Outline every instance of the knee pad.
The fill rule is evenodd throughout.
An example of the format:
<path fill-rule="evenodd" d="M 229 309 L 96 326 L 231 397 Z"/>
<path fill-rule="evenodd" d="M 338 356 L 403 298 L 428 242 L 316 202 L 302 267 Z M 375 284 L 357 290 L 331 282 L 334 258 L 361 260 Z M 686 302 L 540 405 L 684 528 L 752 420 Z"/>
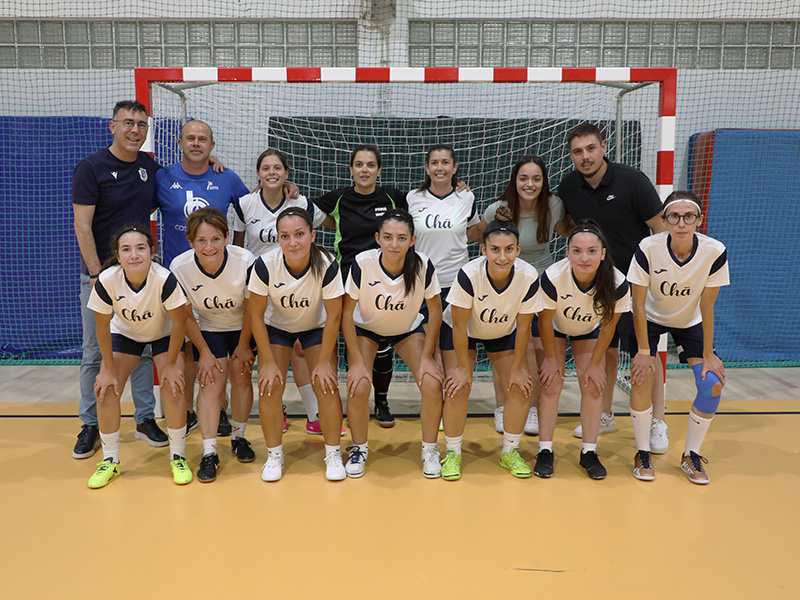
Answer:
<path fill-rule="evenodd" d="M 693 404 L 697 411 L 706 414 L 713 414 L 717 411 L 720 402 L 721 394 L 716 396 L 712 394 L 713 388 L 716 384 L 722 384 L 717 375 L 710 371 L 707 372 L 705 382 L 701 377 L 703 366 L 703 362 L 690 367 L 694 373 L 696 385 L 698 392 Z"/>
<path fill-rule="evenodd" d="M 376 354 L 373 365 L 373 372 L 384 376 L 392 374 L 393 368 L 393 353 L 389 352 L 381 353 Z"/>

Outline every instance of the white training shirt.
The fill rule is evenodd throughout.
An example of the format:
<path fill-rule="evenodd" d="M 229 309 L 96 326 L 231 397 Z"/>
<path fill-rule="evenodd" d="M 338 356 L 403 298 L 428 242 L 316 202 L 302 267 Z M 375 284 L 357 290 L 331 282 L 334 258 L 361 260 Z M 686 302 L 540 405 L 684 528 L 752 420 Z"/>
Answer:
<path fill-rule="evenodd" d="M 125 277 L 123 266 L 117 265 L 101 272 L 87 303 L 88 308 L 100 314 L 113 314 L 110 324 L 110 331 L 124 336 L 138 342 L 149 343 L 170 335 L 172 322 L 167 311 L 175 309 L 186 304 L 186 298 L 176 278 L 169 270 L 155 263 L 151 263 L 147 278 L 141 288 L 135 290 Z"/>
<path fill-rule="evenodd" d="M 391 276 L 380 263 L 381 249 L 371 249 L 360 253 L 354 259 L 345 288 L 350 297 L 358 301 L 353 313 L 355 325 L 381 336 L 392 336 L 404 334 L 414 330 L 423 322 L 423 316 L 420 311 L 424 299 L 432 298 L 441 291 L 434 267 L 429 258 L 422 253 L 418 253 L 422 266 L 411 296 L 406 296 L 403 274 Z"/>
<path fill-rule="evenodd" d="M 593 305 L 595 285 L 585 291 L 576 281 L 568 258 L 564 258 L 547 268 L 541 277 L 539 294 L 542 299 L 542 310 L 555 310 L 553 325 L 555 330 L 568 336 L 582 336 L 590 333 L 599 327 L 602 319 L 596 312 Z M 616 289 L 616 302 L 614 306 L 614 313 L 625 313 L 631 310 L 630 286 L 622 273 L 614 267 L 614 278 Z"/>
<path fill-rule="evenodd" d="M 703 234 L 695 233 L 693 251 L 683 264 L 674 255 L 670 247 L 670 237 L 667 231 L 642 239 L 632 261 L 628 274 L 629 283 L 648 287 L 645 308 L 648 320 L 667 327 L 687 328 L 701 322 L 700 299 L 703 289 L 707 287 L 720 287 L 730 284 L 726 248 L 722 243 Z"/>
<path fill-rule="evenodd" d="M 324 300 L 331 300 L 342 296 L 344 291 L 338 263 L 323 252 L 322 256 L 324 265 L 322 280 L 317 280 L 312 273 L 310 265 L 300 274 L 293 274 L 286 265 L 282 249 L 278 247 L 256 259 L 252 269 L 249 284 L 249 291 L 268 298 L 264 321 L 269 325 L 286 332 L 297 333 L 319 328 L 324 326 L 327 316 L 324 306 Z"/>
<path fill-rule="evenodd" d="M 247 289 L 248 269 L 255 259 L 249 251 L 229 244 L 225 249 L 225 256 L 220 271 L 216 274 L 211 274 L 203 269 L 194 250 L 191 249 L 177 256 L 171 264 L 171 269 L 185 292 L 201 331 L 219 332 L 238 331 L 242 330 L 244 311 L 244 299 L 250 296 Z"/>
<path fill-rule="evenodd" d="M 245 196 L 234 203 L 234 221 L 233 228 L 235 232 L 245 232 L 245 246 L 253 255 L 258 256 L 278 247 L 276 221 L 281 212 L 288 208 L 296 207 L 305 209 L 311 214 L 314 228 L 320 226 L 327 215 L 317 208 L 312 202 L 302 195 L 295 199 L 285 198 L 277 208 L 270 209 L 262 199 L 260 189 Z"/>
<path fill-rule="evenodd" d="M 440 285 L 445 288 L 452 286 L 458 272 L 468 261 L 467 240 L 467 228 L 480 222 L 473 192 L 460 192 L 454 191 L 441 199 L 429 190 L 420 192 L 415 190 L 407 194 L 408 210 L 413 218 L 417 238 L 415 248 L 429 257 L 435 266 Z"/>
<path fill-rule="evenodd" d="M 541 310 L 538 288 L 538 274 L 533 266 L 519 260 L 514 261 L 509 281 L 503 289 L 498 289 L 490 279 L 488 273 L 488 261 L 484 255 L 471 261 L 461 269 L 447 297 L 447 302 L 451 305 L 472 310 L 467 325 L 467 333 L 469 337 L 484 340 L 497 339 L 511 334 L 516 329 L 516 319 L 518 314 L 533 314 Z M 452 311 L 449 304 L 444 313 L 443 319 L 449 326 L 453 326 Z"/>

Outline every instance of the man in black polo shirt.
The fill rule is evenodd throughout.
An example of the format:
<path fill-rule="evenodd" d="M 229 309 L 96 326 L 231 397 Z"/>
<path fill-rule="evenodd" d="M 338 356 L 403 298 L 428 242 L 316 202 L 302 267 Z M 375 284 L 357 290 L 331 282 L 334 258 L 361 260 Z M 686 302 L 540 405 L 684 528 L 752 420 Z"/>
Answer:
<path fill-rule="evenodd" d="M 609 161 L 605 158 L 606 143 L 600 130 L 592 124 L 583 123 L 568 131 L 567 144 L 575 169 L 563 178 L 558 188 L 558 193 L 574 222 L 590 218 L 597 222 L 608 239 L 610 252 L 615 266 L 625 275 L 640 241 L 651 234 L 665 230 L 660 216 L 662 203 L 655 188 L 644 173 L 629 166 Z M 618 366 L 617 341 L 624 350 L 635 352 L 637 347 L 631 312 L 621 317 L 614 339 L 605 356 L 607 383 L 603 395 L 603 412 L 599 434 L 615 431 L 612 402 Z M 664 400 L 662 386 L 654 386 L 654 417 L 651 431 L 654 453 L 666 452 L 668 443 L 667 430 L 664 420 Z M 582 438 L 582 429 L 579 425 L 573 434 Z M 656 361 L 657 372 L 661 371 L 660 362 Z"/>

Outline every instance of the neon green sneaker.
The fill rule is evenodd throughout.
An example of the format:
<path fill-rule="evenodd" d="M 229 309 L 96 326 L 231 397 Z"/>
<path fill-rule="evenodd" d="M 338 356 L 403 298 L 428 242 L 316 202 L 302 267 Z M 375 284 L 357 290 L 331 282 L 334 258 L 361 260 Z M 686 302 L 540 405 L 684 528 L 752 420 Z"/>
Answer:
<path fill-rule="evenodd" d="M 110 480 L 120 475 L 120 464 L 113 462 L 113 458 L 109 457 L 98 463 L 98 467 L 95 473 L 90 478 L 88 482 L 88 487 L 94 489 L 102 488 L 107 485 Z"/>
<path fill-rule="evenodd" d="M 531 477 L 532 473 L 531 469 L 525 462 L 520 455 L 518 447 L 511 449 L 509 452 L 501 454 L 500 463 L 501 466 L 511 471 L 512 475 L 519 478 L 526 478 Z"/>
<path fill-rule="evenodd" d="M 458 480 L 461 476 L 461 459 L 463 458 L 452 449 L 446 451 L 445 457 L 442 461 L 442 466 L 441 475 L 443 479 L 450 481 Z"/>
<path fill-rule="evenodd" d="M 192 481 L 193 477 L 191 470 L 185 458 L 175 454 L 170 462 L 170 464 L 173 476 L 174 482 L 179 485 L 184 485 L 189 483 Z"/>

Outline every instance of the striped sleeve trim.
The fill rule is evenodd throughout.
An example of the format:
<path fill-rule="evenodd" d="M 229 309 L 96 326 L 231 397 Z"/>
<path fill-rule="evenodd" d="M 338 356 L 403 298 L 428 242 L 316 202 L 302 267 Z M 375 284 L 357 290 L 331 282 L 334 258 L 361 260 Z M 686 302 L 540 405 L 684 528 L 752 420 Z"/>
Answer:
<path fill-rule="evenodd" d="M 540 284 L 543 291 L 553 302 L 557 302 L 557 292 L 555 287 L 545 272 L 541 277 L 541 282 Z"/>
<path fill-rule="evenodd" d="M 472 282 L 464 271 L 460 270 L 457 277 L 457 281 L 459 285 L 464 291 L 467 294 L 472 297 L 474 297 L 474 290 Z"/>
<path fill-rule="evenodd" d="M 717 272 L 724 267 L 727 262 L 727 250 L 724 250 L 720 256 L 715 260 L 711 267 L 709 274 L 712 275 Z"/>

